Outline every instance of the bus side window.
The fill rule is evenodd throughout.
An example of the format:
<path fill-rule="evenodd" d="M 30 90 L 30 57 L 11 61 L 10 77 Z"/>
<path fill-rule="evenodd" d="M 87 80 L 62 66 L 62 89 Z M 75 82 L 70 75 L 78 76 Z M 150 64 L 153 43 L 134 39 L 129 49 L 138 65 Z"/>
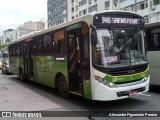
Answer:
<path fill-rule="evenodd" d="M 51 36 L 50 34 L 46 34 L 45 36 L 44 34 L 43 41 L 43 47 L 42 45 L 43 49 L 43 53 L 47 53 L 45 54 L 50 53 L 51 53 L 52 49 L 50 48 L 52 48 L 51 39 L 52 41 Z"/>
<path fill-rule="evenodd" d="M 9 55 L 12 56 L 13 54 L 13 46 L 11 44 L 9 47 Z"/>
<path fill-rule="evenodd" d="M 17 54 L 17 45 L 15 43 L 13 46 L 13 56 L 16 56 Z"/>
<path fill-rule="evenodd" d="M 41 36 L 39 37 L 34 38 L 34 54 L 36 55 L 40 55 L 42 50 L 42 41 Z"/>
<path fill-rule="evenodd" d="M 20 55 L 20 43 L 18 43 L 17 46 L 16 54 L 19 55 Z"/>
<path fill-rule="evenodd" d="M 53 51 L 56 53 L 63 53 L 64 51 L 64 31 L 59 31 L 55 33 L 54 32 L 53 46 Z"/>

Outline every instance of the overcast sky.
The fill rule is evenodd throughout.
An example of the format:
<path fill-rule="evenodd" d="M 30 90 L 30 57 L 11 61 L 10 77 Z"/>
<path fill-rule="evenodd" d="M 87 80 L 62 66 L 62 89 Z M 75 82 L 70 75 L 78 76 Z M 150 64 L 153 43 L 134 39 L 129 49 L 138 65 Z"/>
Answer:
<path fill-rule="evenodd" d="M 21 26 L 24 22 L 31 21 L 37 21 L 43 18 L 47 19 L 47 0 L 0 0 L 0 36 L 4 33 L 2 32 L 8 29 L 16 29 L 20 24 Z"/>

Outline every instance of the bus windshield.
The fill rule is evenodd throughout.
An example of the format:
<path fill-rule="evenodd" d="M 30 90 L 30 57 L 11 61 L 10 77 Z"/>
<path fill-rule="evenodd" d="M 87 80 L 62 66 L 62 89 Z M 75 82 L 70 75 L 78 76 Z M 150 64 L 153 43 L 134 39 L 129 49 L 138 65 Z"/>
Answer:
<path fill-rule="evenodd" d="M 97 29 L 97 43 L 94 47 L 93 45 L 93 58 L 94 64 L 103 67 L 116 67 L 129 66 L 141 64 L 148 62 L 146 60 L 144 42 L 144 29 L 136 28 L 122 28 L 110 27 L 106 29 Z"/>

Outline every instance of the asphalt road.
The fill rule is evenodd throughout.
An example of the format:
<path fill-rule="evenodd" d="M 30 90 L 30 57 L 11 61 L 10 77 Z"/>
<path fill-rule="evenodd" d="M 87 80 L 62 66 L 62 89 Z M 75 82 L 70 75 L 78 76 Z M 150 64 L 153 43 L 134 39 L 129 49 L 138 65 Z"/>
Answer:
<path fill-rule="evenodd" d="M 63 119 L 68 120 L 72 119 L 75 120 L 108 120 L 116 120 L 114 119 L 123 120 L 133 119 L 138 120 L 140 119 L 145 120 L 159 120 L 160 118 L 156 117 L 104 117 L 105 115 L 104 111 L 109 111 L 107 112 L 114 111 L 143 111 L 154 111 L 160 111 L 160 86 L 150 86 L 150 91 L 147 93 L 142 95 L 136 96 L 121 100 L 104 102 L 92 101 L 76 96 L 72 95 L 70 99 L 65 99 L 60 97 L 55 89 L 50 88 L 33 82 L 21 82 L 16 75 L 5 75 L 0 72 L 0 111 L 72 111 L 70 112 L 64 112 L 64 117 L 59 117 L 54 117 L 54 118 L 59 120 Z M 66 116 L 71 113 L 74 114 L 83 114 L 82 117 L 65 117 Z M 86 112 L 86 115 L 82 113 L 77 113 L 73 111 L 90 111 L 91 112 Z M 41 118 L 33 118 L 32 119 L 38 120 Z M 45 118 L 48 119 L 53 119 L 53 118 L 49 117 L 51 118 Z M 92 112 L 94 111 L 100 111 L 98 112 Z M 7 118 L 2 118 L 5 119 Z M 20 118 L 15 118 L 18 119 Z M 43 117 L 42 120 L 44 119 Z"/>

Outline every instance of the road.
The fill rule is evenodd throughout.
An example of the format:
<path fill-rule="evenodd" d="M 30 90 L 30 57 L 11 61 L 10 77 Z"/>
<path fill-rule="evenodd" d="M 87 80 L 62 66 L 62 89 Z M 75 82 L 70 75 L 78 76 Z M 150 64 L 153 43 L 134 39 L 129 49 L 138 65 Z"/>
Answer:
<path fill-rule="evenodd" d="M 86 100 L 86 99 L 76 96 L 72 95 L 70 99 L 65 99 L 60 97 L 56 91 L 56 90 L 36 83 L 30 82 L 21 82 L 16 75 L 5 75 L 0 72 L 0 111 L 154 111 L 160 111 L 160 86 L 151 86 L 149 92 L 145 94 L 128 98 L 126 99 L 114 101 L 101 102 L 95 101 Z M 91 112 L 90 114 L 89 112 L 90 117 L 87 116 L 71 118 L 69 117 L 57 117 L 53 118 L 56 119 L 61 120 L 62 118 L 68 120 L 72 119 L 77 120 L 87 120 L 91 118 L 94 120 L 109 120 L 107 119 L 114 120 L 116 119 L 121 120 L 126 120 L 131 119 L 140 120 L 138 119 L 147 120 L 153 119 L 155 120 L 159 120 L 159 118 L 157 117 L 151 117 L 153 118 L 145 117 L 133 117 L 135 118 L 129 117 L 95 117 L 102 113 Z M 41 119 L 37 118 L 37 120 Z M 47 118 L 50 119 L 52 118 Z"/>

